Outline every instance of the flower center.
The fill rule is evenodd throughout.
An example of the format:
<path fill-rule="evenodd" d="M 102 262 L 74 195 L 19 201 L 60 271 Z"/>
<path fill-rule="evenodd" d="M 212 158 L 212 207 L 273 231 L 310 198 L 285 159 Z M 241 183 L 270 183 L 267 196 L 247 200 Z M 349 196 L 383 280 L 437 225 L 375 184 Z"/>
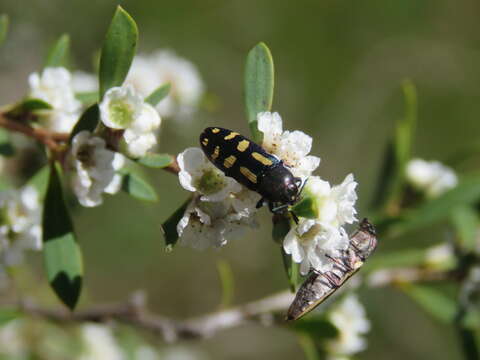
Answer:
<path fill-rule="evenodd" d="M 220 172 L 215 169 L 207 169 L 201 177 L 197 179 L 195 186 L 200 192 L 206 195 L 212 194 L 218 192 L 224 188 L 225 184 L 223 180 L 223 176 Z"/>
<path fill-rule="evenodd" d="M 300 243 L 304 244 L 304 245 L 314 241 L 315 237 L 322 231 L 322 228 L 320 224 L 317 223 L 312 226 L 304 233 L 299 237 Z"/>
<path fill-rule="evenodd" d="M 86 144 L 81 146 L 77 152 L 76 156 L 79 161 L 86 167 L 92 167 L 95 165 L 93 153 L 95 148 Z"/>
<path fill-rule="evenodd" d="M 114 121 L 119 127 L 126 128 L 130 125 L 133 120 L 134 111 L 132 107 L 129 103 L 119 99 L 115 100 L 112 100 L 109 105 L 109 109 L 111 113 L 111 116 Z"/>

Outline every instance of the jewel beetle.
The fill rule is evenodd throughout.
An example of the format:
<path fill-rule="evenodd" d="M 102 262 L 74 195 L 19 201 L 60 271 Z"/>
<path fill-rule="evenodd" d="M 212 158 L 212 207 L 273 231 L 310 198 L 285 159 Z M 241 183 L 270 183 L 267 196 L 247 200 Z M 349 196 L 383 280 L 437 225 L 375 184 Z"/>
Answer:
<path fill-rule="evenodd" d="M 274 213 L 283 212 L 288 206 L 297 203 L 304 183 L 300 177 L 295 177 L 282 160 L 266 151 L 259 145 L 238 133 L 230 130 L 218 127 L 208 127 L 201 134 L 199 140 L 203 151 L 209 160 L 227 176 L 231 177 L 249 189 L 258 193 L 263 197 L 257 204 L 257 209 L 267 202 L 270 210 Z"/>

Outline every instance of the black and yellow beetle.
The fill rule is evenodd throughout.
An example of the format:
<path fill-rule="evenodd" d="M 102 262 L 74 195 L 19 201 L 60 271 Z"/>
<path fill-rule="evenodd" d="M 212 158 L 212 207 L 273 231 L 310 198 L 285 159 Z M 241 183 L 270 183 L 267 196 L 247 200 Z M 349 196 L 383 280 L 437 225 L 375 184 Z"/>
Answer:
<path fill-rule="evenodd" d="M 283 212 L 289 205 L 293 205 L 298 201 L 302 188 L 302 179 L 294 176 L 281 159 L 269 153 L 257 144 L 236 132 L 218 127 L 208 127 L 201 134 L 199 139 L 202 149 L 209 160 L 227 176 L 231 177 L 251 190 L 259 193 L 263 198 L 257 203 L 257 209 L 266 202 L 273 213 Z"/>

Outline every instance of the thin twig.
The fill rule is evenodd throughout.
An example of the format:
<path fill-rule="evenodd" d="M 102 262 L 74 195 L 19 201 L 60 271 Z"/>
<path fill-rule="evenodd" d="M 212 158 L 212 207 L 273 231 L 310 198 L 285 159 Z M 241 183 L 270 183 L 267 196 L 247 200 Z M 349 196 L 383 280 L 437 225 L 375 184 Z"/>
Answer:
<path fill-rule="evenodd" d="M 236 307 L 234 307 L 198 317 L 185 320 L 175 320 L 149 312 L 146 305 L 145 296 L 141 293 L 134 294 L 131 299 L 124 303 L 100 305 L 73 313 L 63 308 L 59 309 L 44 308 L 30 301 L 21 301 L 17 303 L 4 303 L 3 306 L 8 305 L 18 307 L 23 313 L 34 317 L 38 317 L 59 323 L 84 322 L 90 322 L 105 323 L 113 320 L 124 323 L 160 336 L 167 342 L 172 342 L 182 339 L 191 339 L 209 337 L 225 329 L 236 327 L 251 321 L 267 326 L 271 325 L 275 322 L 284 322 L 273 317 L 272 313 L 286 310 L 293 299 L 293 294 L 286 291 Z"/>
<path fill-rule="evenodd" d="M 55 133 L 39 128 L 35 128 L 17 121 L 9 119 L 5 114 L 0 114 L 0 127 L 7 129 L 12 131 L 21 133 L 42 143 L 46 146 L 53 151 L 57 150 L 59 146 L 59 142 L 64 142 L 68 141 L 69 135 L 65 133 Z"/>

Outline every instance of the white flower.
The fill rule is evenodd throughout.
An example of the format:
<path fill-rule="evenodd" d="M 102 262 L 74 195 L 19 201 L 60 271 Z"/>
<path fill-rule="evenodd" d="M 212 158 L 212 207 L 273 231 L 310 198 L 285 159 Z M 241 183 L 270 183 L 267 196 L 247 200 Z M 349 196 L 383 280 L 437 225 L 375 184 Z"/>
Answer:
<path fill-rule="evenodd" d="M 236 212 L 229 201 L 217 202 L 208 202 L 202 201 L 196 196 L 188 206 L 182 218 L 177 225 L 177 232 L 179 236 L 179 244 L 186 246 L 190 246 L 196 249 L 202 250 L 211 247 L 220 247 L 225 245 L 229 239 L 240 236 L 247 227 L 256 225 L 253 218 L 244 216 Z"/>
<path fill-rule="evenodd" d="M 453 246 L 449 243 L 441 243 L 443 244 L 436 245 L 428 248 L 425 254 L 425 263 L 428 267 L 436 269 L 443 269 L 447 268 L 451 266 L 455 263 L 455 258 Z"/>
<path fill-rule="evenodd" d="M 301 131 L 283 131 L 282 120 L 278 113 L 262 112 L 257 115 L 258 129 L 264 134 L 262 146 L 268 151 L 283 160 L 286 165 L 290 167 L 293 174 L 298 177 L 308 177 L 320 165 L 320 158 L 307 154 L 311 151 L 312 143 L 312 138 Z"/>
<path fill-rule="evenodd" d="M 135 57 L 126 80 L 126 83 L 132 84 L 143 96 L 147 96 L 157 88 L 166 83 L 171 83 L 171 89 L 169 95 L 159 103 L 156 107 L 162 117 L 170 117 L 175 115 L 188 116 L 195 110 L 204 92 L 204 85 L 198 71 L 194 65 L 187 60 L 176 55 L 173 51 L 167 50 L 161 50 L 148 55 L 138 55 Z"/>
<path fill-rule="evenodd" d="M 339 331 L 338 338 L 327 341 L 327 348 L 330 353 L 340 356 L 343 355 L 352 355 L 365 349 L 367 345 L 366 341 L 363 335 L 367 333 L 370 329 L 370 323 L 366 316 L 365 309 L 354 294 L 347 297 L 328 314 L 329 319 L 338 330 Z"/>
<path fill-rule="evenodd" d="M 356 210 L 354 206 L 357 199 L 357 195 L 355 189 L 357 185 L 352 174 L 349 174 L 340 185 L 332 186 L 326 181 L 317 176 L 313 176 L 309 177 L 304 192 L 315 199 L 315 205 L 318 216 L 320 222 L 329 224 L 336 227 L 341 226 L 347 223 L 351 224 L 356 221 Z"/>
<path fill-rule="evenodd" d="M 314 199 L 313 207 L 317 215 L 317 219 L 301 219 L 299 224 L 291 229 L 285 238 L 283 246 L 286 253 L 291 255 L 294 262 L 301 263 L 301 274 L 307 274 L 311 267 L 322 272 L 330 270 L 333 264 L 327 256 L 336 256 L 342 250 L 348 248 L 349 238 L 342 226 L 346 223 L 350 224 L 356 221 L 355 215 L 356 211 L 354 207 L 357 197 L 355 190 L 357 183 L 353 180 L 353 175 L 349 174 L 341 184 L 332 187 L 329 183 L 316 176 L 310 176 L 303 192 Z"/>
<path fill-rule="evenodd" d="M 92 324 L 87 324 L 82 326 L 81 332 L 81 336 L 84 346 L 84 348 L 81 354 L 77 359 L 80 360 L 96 360 L 100 359 L 105 360 L 122 360 L 126 358 L 124 354 L 115 339 L 110 329 L 104 325 Z"/>
<path fill-rule="evenodd" d="M 329 255 L 334 257 L 339 255 L 339 251 L 346 249 L 349 243 L 349 239 L 344 229 L 314 220 L 310 219 L 301 219 L 297 227 L 293 227 L 286 236 L 283 243 L 283 247 L 285 252 L 292 255 L 292 260 L 297 263 L 301 263 L 300 270 L 304 276 L 313 268 L 318 271 L 324 272 L 331 269 L 333 265 L 332 261 L 326 256 Z"/>
<path fill-rule="evenodd" d="M 29 347 L 26 341 L 26 337 L 25 330 L 24 321 L 20 319 L 16 319 L 4 324 L 0 327 L 0 357 L 7 359 L 23 359 L 27 358 L 28 352 Z"/>
<path fill-rule="evenodd" d="M 93 92 L 98 91 L 98 81 L 97 77 L 93 74 L 82 71 L 77 71 L 72 72 L 72 83 L 73 89 L 76 93 L 89 92 Z"/>
<path fill-rule="evenodd" d="M 144 156 L 149 149 L 154 146 L 157 142 L 154 132 L 160 127 L 161 119 L 156 110 L 150 105 L 144 102 L 143 98 L 137 93 L 133 87 L 129 86 L 115 87 L 108 90 L 99 106 L 101 119 L 104 125 L 112 129 L 124 130 L 123 137 L 125 144 L 125 149 L 128 155 L 136 158 Z"/>
<path fill-rule="evenodd" d="M 407 164 L 406 171 L 406 178 L 409 183 L 418 190 L 425 192 L 428 197 L 432 198 L 440 195 L 446 191 L 456 186 L 458 182 L 458 178 L 453 170 L 437 161 L 433 161 L 429 162 L 421 159 L 413 159 Z"/>
<path fill-rule="evenodd" d="M 179 177 L 180 183 L 184 189 L 202 194 L 201 201 L 221 201 L 228 198 L 231 193 L 237 193 L 242 191 L 242 186 L 234 179 L 226 176 L 208 160 L 200 148 L 188 148 L 177 156 L 177 160 L 180 168 Z"/>
<path fill-rule="evenodd" d="M 111 151 L 106 148 L 105 141 L 101 138 L 93 135 L 88 131 L 81 131 L 73 138 L 70 157 L 76 172 L 73 177 L 73 189 L 79 201 L 83 206 L 90 207 L 97 206 L 102 203 L 102 193 L 106 192 L 112 194 L 116 193 L 120 188 L 121 179 L 120 175 L 116 173 L 124 164 L 124 159 L 122 155 Z"/>
<path fill-rule="evenodd" d="M 67 69 L 60 67 L 56 68 L 47 68 L 43 70 L 42 74 L 34 73 L 29 76 L 30 93 L 30 97 L 40 99 L 51 105 L 53 109 L 43 111 L 39 121 L 42 126 L 54 132 L 63 132 L 68 133 L 72 130 L 80 115 L 81 104 L 75 97 L 72 85 L 71 74 Z"/>
<path fill-rule="evenodd" d="M 172 346 L 165 349 L 161 352 L 161 359 L 164 360 L 203 360 L 208 359 L 204 353 L 197 350 L 190 349 L 184 346 Z"/>
<path fill-rule="evenodd" d="M 28 249 L 33 250 L 40 250 L 42 247 L 41 237 L 42 233 L 41 228 L 41 210 L 37 191 L 32 187 L 27 186 L 20 190 L 9 190 L 0 193 L 0 254 L 3 262 L 8 266 L 17 265 L 23 261 L 23 252 Z"/>

